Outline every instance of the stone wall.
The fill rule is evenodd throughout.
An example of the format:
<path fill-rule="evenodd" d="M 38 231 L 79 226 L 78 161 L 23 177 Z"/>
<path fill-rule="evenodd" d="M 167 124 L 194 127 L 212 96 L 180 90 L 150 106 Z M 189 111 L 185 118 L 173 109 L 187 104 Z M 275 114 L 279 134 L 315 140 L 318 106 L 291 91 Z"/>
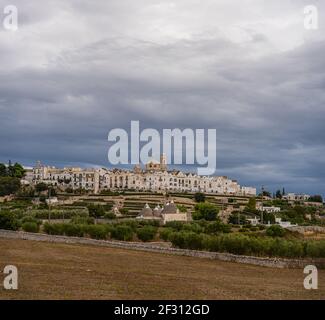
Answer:
<path fill-rule="evenodd" d="M 237 255 L 226 253 L 221 253 L 202 251 L 180 249 L 163 246 L 158 243 L 151 243 L 131 242 L 117 241 L 97 240 L 86 238 L 82 238 L 50 235 L 37 233 L 39 234 L 23 232 L 0 230 L 0 238 L 28 240 L 70 244 L 81 244 L 103 246 L 116 248 L 137 250 L 161 253 L 187 256 L 211 259 L 262 266 L 264 267 L 283 268 L 300 268 L 302 269 L 307 265 L 311 264 L 323 269 L 325 268 L 325 259 L 310 259 L 306 260 L 302 259 L 294 259 L 272 258 Z"/>
<path fill-rule="evenodd" d="M 306 233 L 307 232 L 321 233 L 325 233 L 325 227 L 317 226 L 297 226 L 288 228 L 290 231 L 298 232 L 302 234 Z"/>

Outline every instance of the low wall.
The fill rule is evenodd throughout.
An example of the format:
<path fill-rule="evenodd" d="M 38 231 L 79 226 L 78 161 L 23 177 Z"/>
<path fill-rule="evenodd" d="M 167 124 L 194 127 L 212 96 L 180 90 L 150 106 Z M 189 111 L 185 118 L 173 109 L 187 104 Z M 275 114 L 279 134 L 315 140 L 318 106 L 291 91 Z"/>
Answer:
<path fill-rule="evenodd" d="M 306 232 L 323 233 L 325 233 L 325 227 L 319 226 L 297 226 L 288 228 L 290 231 L 300 232 L 298 233 L 304 234 Z"/>
<path fill-rule="evenodd" d="M 190 250 L 173 248 L 162 246 L 157 243 L 144 243 L 132 242 L 116 241 L 98 240 L 86 238 L 59 236 L 50 235 L 37 233 L 38 234 L 18 231 L 14 231 L 0 230 L 0 238 L 38 241 L 71 244 L 81 244 L 103 246 L 116 248 L 137 250 L 168 254 L 179 255 L 212 259 L 223 261 L 241 263 L 261 266 L 265 267 L 282 268 L 303 268 L 307 265 L 311 264 L 323 269 L 325 268 L 325 259 L 294 259 L 272 258 L 237 255 L 226 253 L 222 253 L 203 251 Z"/>

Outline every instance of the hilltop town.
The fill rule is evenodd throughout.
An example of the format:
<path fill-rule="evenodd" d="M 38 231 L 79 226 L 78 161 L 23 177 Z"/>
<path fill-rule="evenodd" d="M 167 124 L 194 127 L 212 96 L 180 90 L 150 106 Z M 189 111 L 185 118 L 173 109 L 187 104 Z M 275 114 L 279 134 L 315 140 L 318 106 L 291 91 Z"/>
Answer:
<path fill-rule="evenodd" d="M 200 192 L 225 195 L 252 196 L 256 196 L 256 188 L 250 187 L 240 186 L 237 181 L 224 176 L 201 176 L 191 173 L 185 173 L 177 170 L 169 171 L 167 165 L 166 157 L 163 153 L 160 158 L 160 162 L 153 160 L 149 161 L 143 170 L 139 164 L 135 166 L 133 170 L 128 170 L 99 168 L 83 169 L 78 167 L 64 168 L 59 168 L 43 165 L 39 160 L 34 168 L 27 170 L 23 183 L 34 185 L 38 183 L 45 183 L 63 190 L 70 189 L 74 190 L 81 189 L 97 194 L 104 190 L 129 190 L 159 192 Z"/>

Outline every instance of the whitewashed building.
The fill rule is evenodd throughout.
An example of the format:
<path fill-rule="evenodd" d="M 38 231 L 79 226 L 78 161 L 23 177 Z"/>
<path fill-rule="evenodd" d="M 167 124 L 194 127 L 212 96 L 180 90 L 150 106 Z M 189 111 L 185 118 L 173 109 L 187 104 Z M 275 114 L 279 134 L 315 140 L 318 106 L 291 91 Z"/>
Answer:
<path fill-rule="evenodd" d="M 77 189 L 81 188 L 87 190 L 97 193 L 103 190 L 131 190 L 161 192 L 198 192 L 211 193 L 225 195 L 241 195 L 256 196 L 256 188 L 248 187 L 241 187 L 236 180 L 232 180 L 224 176 L 201 176 L 191 173 L 186 173 L 174 170 L 169 172 L 163 155 L 160 162 L 151 161 L 146 165 L 144 170 L 138 165 L 132 170 L 113 169 L 99 168 L 84 169 L 80 168 L 65 168 L 61 169 L 49 166 L 45 166 L 38 162 L 26 179 L 29 179 L 32 184 L 36 184 L 40 182 L 59 187 Z"/>

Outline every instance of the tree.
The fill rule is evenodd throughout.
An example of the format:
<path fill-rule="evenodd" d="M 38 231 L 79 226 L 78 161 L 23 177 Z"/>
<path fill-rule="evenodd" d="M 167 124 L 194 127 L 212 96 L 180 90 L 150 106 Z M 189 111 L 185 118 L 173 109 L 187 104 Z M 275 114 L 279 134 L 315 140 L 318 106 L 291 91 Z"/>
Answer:
<path fill-rule="evenodd" d="M 187 212 L 187 208 L 183 205 L 177 205 L 177 208 L 180 210 L 178 211 L 185 213 L 183 212 Z"/>
<path fill-rule="evenodd" d="M 21 186 L 20 181 L 21 180 L 17 178 L 5 177 L 0 177 L 0 196 L 3 196 L 13 194 L 17 192 L 20 188 Z"/>
<path fill-rule="evenodd" d="M 37 184 L 36 183 L 35 189 L 37 193 L 44 192 L 42 191 L 47 191 L 48 189 L 48 185 L 42 182 Z"/>
<path fill-rule="evenodd" d="M 264 190 L 263 193 L 263 197 L 271 197 L 271 193 L 268 191 Z M 262 196 L 262 193 L 260 193 L 259 196 Z"/>
<path fill-rule="evenodd" d="M 0 177 L 3 177 L 7 176 L 7 170 L 6 166 L 2 163 L 0 163 Z"/>
<path fill-rule="evenodd" d="M 20 178 L 20 179 L 24 177 L 26 172 L 26 171 L 23 167 L 23 166 L 18 163 L 15 163 L 13 167 L 12 168 L 12 176 L 15 177 Z"/>
<path fill-rule="evenodd" d="M 269 236 L 274 237 L 283 237 L 285 233 L 285 231 L 281 226 L 277 225 L 273 225 L 271 226 L 266 230 L 266 234 Z"/>
<path fill-rule="evenodd" d="M 195 193 L 194 197 L 195 201 L 199 203 L 201 202 L 205 202 L 205 194 L 200 192 L 196 192 L 198 193 Z"/>
<path fill-rule="evenodd" d="M 19 222 L 14 213 L 5 211 L 3 212 L 4 211 L 0 212 L 0 229 L 11 230 L 18 230 L 19 226 Z"/>
<path fill-rule="evenodd" d="M 113 239 L 128 241 L 132 240 L 133 236 L 133 232 L 132 228 L 126 225 L 119 225 L 111 231 L 111 235 Z"/>
<path fill-rule="evenodd" d="M 276 198 L 278 199 L 282 199 L 282 197 L 281 190 L 277 190 L 276 193 Z"/>
<path fill-rule="evenodd" d="M 193 215 L 193 219 L 195 220 L 199 220 L 203 219 L 209 221 L 214 221 L 218 218 L 217 217 L 219 210 L 215 205 L 208 203 L 198 203 L 195 207 L 195 211 Z"/>
<path fill-rule="evenodd" d="M 256 199 L 255 197 L 251 197 L 251 199 L 250 197 L 247 205 L 247 209 L 251 211 L 255 211 L 256 209 Z"/>
<path fill-rule="evenodd" d="M 102 205 L 98 205 L 90 204 L 87 206 L 89 213 L 90 216 L 95 218 L 96 219 L 100 217 L 105 215 L 105 210 Z"/>
<path fill-rule="evenodd" d="M 323 201 L 323 199 L 321 195 L 313 195 L 315 196 L 311 196 L 309 199 L 310 202 L 318 202 L 322 203 Z"/>
<path fill-rule="evenodd" d="M 239 212 L 235 212 L 231 214 L 228 219 L 228 223 L 235 224 L 239 225 L 237 224 L 241 223 L 239 224 L 244 225 L 246 222 L 246 216 L 242 214 L 239 213 Z"/>
<path fill-rule="evenodd" d="M 154 239 L 155 236 L 157 232 L 157 228 L 152 226 L 144 226 L 144 227 L 137 229 L 136 233 L 138 238 L 143 241 L 146 242 Z"/>

